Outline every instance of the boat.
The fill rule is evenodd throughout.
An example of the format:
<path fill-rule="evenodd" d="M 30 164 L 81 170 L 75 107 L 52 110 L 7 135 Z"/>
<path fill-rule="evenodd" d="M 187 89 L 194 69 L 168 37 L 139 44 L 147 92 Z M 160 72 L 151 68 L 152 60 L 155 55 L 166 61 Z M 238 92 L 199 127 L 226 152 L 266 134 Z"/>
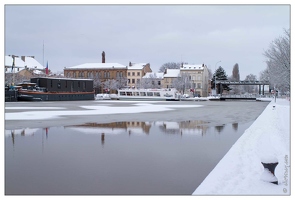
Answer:
<path fill-rule="evenodd" d="M 121 100 L 155 100 L 174 101 L 179 101 L 181 96 L 179 92 L 175 89 L 174 88 L 160 89 L 139 89 L 131 88 L 127 88 L 125 89 L 119 89 L 118 92 L 118 98 Z"/>
<path fill-rule="evenodd" d="M 18 92 L 18 101 L 64 101 L 85 100 L 94 100 L 95 96 L 93 88 L 93 79 L 76 79 L 58 78 L 54 78 L 42 77 L 40 78 L 31 78 L 30 82 L 24 82 L 17 85 L 19 87 Z"/>

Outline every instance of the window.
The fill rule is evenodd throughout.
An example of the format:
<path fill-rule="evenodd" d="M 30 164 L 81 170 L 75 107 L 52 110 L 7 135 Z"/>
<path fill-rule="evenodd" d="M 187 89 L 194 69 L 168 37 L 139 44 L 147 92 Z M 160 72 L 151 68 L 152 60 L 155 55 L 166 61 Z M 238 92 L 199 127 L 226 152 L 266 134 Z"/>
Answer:
<path fill-rule="evenodd" d="M 198 89 L 202 88 L 202 84 L 200 83 L 197 84 L 198 88 L 197 86 Z"/>
<path fill-rule="evenodd" d="M 132 76 L 135 76 L 135 72 L 132 72 Z"/>
<path fill-rule="evenodd" d="M 130 79 L 128 79 L 128 85 L 130 83 Z"/>
<path fill-rule="evenodd" d="M 158 85 L 160 86 L 161 85 L 161 81 L 158 81 Z"/>
<path fill-rule="evenodd" d="M 80 81 L 78 81 L 78 86 L 80 89 Z"/>
<path fill-rule="evenodd" d="M 128 76 L 130 76 L 130 72 L 128 72 Z"/>
<path fill-rule="evenodd" d="M 140 76 L 140 72 L 137 72 L 137 76 Z"/>
<path fill-rule="evenodd" d="M 60 89 L 61 87 L 61 83 L 59 81 L 57 84 L 57 88 Z"/>
<path fill-rule="evenodd" d="M 134 84 L 135 83 L 135 79 L 132 79 L 132 83 Z"/>
<path fill-rule="evenodd" d="M 140 83 L 140 79 L 137 79 L 137 83 L 139 84 Z"/>
<path fill-rule="evenodd" d="M 153 96 L 153 92 L 147 92 L 147 96 Z"/>
<path fill-rule="evenodd" d="M 201 76 L 199 75 L 197 78 L 197 80 L 201 80 Z"/>

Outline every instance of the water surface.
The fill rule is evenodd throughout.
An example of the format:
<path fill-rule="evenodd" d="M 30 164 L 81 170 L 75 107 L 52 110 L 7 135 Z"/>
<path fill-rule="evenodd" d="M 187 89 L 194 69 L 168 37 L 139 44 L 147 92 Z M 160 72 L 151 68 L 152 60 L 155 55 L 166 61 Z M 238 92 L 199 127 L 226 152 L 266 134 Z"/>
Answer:
<path fill-rule="evenodd" d="M 125 194 L 150 195 L 157 194 L 171 195 L 175 194 L 184 195 L 191 195 L 199 185 L 212 170 L 241 135 L 253 122 L 228 124 L 213 126 L 203 121 L 164 122 L 166 121 L 148 122 L 132 121 L 134 122 L 118 122 L 102 124 L 91 123 L 76 126 L 39 128 L 31 129 L 6 130 L 5 139 L 5 194 L 65 194 L 72 195 L 79 194 L 106 195 Z"/>

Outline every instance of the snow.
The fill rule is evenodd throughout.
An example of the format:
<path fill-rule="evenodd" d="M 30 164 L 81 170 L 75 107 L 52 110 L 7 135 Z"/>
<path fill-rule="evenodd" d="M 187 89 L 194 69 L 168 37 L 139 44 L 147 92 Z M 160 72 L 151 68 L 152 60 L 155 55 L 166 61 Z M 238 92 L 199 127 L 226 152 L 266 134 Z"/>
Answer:
<path fill-rule="evenodd" d="M 151 72 L 147 72 L 145 76 L 141 77 L 144 78 L 150 78 L 153 77 L 151 78 L 163 79 L 164 73 L 158 72 L 160 73 Z"/>
<path fill-rule="evenodd" d="M 132 69 L 137 70 L 141 70 L 149 63 L 132 63 L 132 66 L 128 66 L 128 70 L 134 70 Z"/>
<path fill-rule="evenodd" d="M 290 101 L 286 99 L 273 99 L 262 113 L 256 120 L 244 133 L 217 165 L 197 188 L 193 193 L 193 195 L 291 195 L 290 186 Z M 265 170 L 261 162 L 277 162 L 278 162 L 275 172 L 275 178 Z M 277 179 L 278 185 L 269 182 Z"/>
<path fill-rule="evenodd" d="M 196 65 L 189 64 L 185 64 L 179 69 L 182 70 L 197 70 L 195 69 L 203 70 L 204 68 L 202 64 Z"/>
<path fill-rule="evenodd" d="M 170 104 L 164 105 L 156 105 L 142 101 L 139 103 L 135 101 L 136 103 L 126 109 L 126 107 L 112 107 L 109 105 L 104 105 L 100 104 L 97 106 L 79 106 L 86 110 L 75 110 L 77 111 L 69 110 L 52 110 L 56 108 L 52 107 L 41 106 L 37 109 L 49 109 L 46 111 L 46 115 L 44 115 L 44 111 L 33 111 L 34 107 L 25 107 L 28 109 L 33 109 L 29 111 L 9 113 L 5 113 L 5 120 L 29 120 L 40 119 L 38 120 L 44 119 L 59 118 L 63 116 L 82 115 L 104 115 L 113 114 L 132 113 L 155 112 L 160 112 L 170 110 L 177 108 L 202 107 L 202 105 L 168 105 Z M 128 101 L 129 103 L 132 101 Z"/>
<path fill-rule="evenodd" d="M 180 75 L 180 69 L 166 69 L 166 74 L 164 74 L 165 79 L 166 78 L 170 78 L 168 77 L 173 78 L 181 76 Z"/>
<path fill-rule="evenodd" d="M 84 63 L 86 64 L 76 65 L 78 66 L 67 67 L 64 69 L 95 69 L 93 68 L 100 69 L 107 69 L 111 68 L 120 69 L 126 69 L 127 67 L 121 64 L 115 63 Z"/>

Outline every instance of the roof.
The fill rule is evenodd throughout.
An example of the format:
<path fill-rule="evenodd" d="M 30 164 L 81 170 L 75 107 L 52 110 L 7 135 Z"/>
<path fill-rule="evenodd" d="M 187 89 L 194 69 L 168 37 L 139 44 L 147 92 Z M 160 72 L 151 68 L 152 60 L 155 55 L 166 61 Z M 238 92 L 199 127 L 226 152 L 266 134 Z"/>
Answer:
<path fill-rule="evenodd" d="M 123 64 L 113 63 L 86 63 L 84 64 L 78 65 L 70 67 L 66 67 L 65 69 L 108 69 L 112 68 L 119 69 L 126 69 L 126 66 L 122 65 Z"/>
<path fill-rule="evenodd" d="M 151 72 L 147 72 L 149 73 L 145 73 L 147 74 L 141 78 L 149 78 L 153 77 L 154 78 L 163 79 L 164 73 L 160 72 L 159 73 Z"/>
<path fill-rule="evenodd" d="M 133 70 L 131 69 L 138 70 L 143 69 L 148 63 L 132 63 L 132 66 L 128 66 L 128 70 Z"/>
<path fill-rule="evenodd" d="M 166 74 L 164 74 L 164 78 L 174 78 L 179 77 L 180 73 L 180 69 L 167 69 Z"/>
<path fill-rule="evenodd" d="M 44 69 L 44 66 L 42 65 L 34 58 L 26 56 L 25 59 L 25 66 L 26 64 L 27 68 L 32 69 L 32 68 L 37 69 Z"/>
<path fill-rule="evenodd" d="M 24 68 L 26 64 L 25 63 L 21 58 L 17 57 L 15 57 L 15 67 L 20 68 Z M 13 60 L 12 56 L 5 56 L 5 66 L 10 67 L 12 67 Z"/>
<path fill-rule="evenodd" d="M 23 68 L 27 67 L 29 69 L 44 70 L 44 67 L 35 59 L 29 56 L 25 56 L 25 61 L 22 60 L 21 57 L 16 57 L 15 55 L 15 68 L 25 69 Z M 5 67 L 10 68 L 12 68 L 13 59 L 12 56 L 8 55 L 10 56 L 5 56 Z M 11 73 L 11 71 L 9 70 L 5 72 L 7 73 Z M 16 73 L 15 70 L 14 73 Z"/>
<path fill-rule="evenodd" d="M 180 70 L 203 70 L 204 68 L 202 64 L 195 65 L 189 64 L 184 64 L 183 67 L 180 68 Z"/>

